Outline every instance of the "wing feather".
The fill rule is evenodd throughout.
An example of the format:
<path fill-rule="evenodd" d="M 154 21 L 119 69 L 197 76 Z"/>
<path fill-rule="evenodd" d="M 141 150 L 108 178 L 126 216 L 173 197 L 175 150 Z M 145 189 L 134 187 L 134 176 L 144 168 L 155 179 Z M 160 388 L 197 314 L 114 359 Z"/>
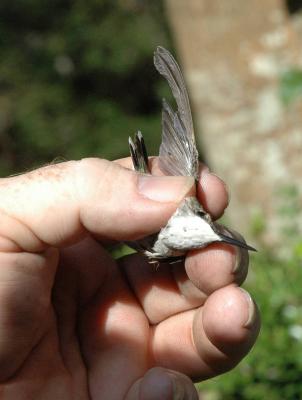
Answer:
<path fill-rule="evenodd" d="M 177 105 L 178 110 L 175 113 L 165 100 L 163 101 L 162 122 L 162 141 L 159 154 L 159 164 L 161 169 L 166 173 L 172 175 L 187 175 L 192 176 L 198 179 L 198 152 L 196 146 L 189 100 L 183 76 L 177 63 L 173 57 L 167 50 L 162 47 L 158 47 L 154 55 L 154 64 L 159 73 L 166 78 L 171 89 Z"/>

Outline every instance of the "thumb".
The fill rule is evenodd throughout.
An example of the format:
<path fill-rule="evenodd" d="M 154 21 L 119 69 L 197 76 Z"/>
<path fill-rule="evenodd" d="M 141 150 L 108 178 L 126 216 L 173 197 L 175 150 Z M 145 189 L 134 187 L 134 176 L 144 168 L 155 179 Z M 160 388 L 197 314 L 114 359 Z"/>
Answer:
<path fill-rule="evenodd" d="M 74 243 L 90 232 L 104 238 L 119 240 L 132 240 L 157 231 L 165 224 L 180 202 L 187 194 L 194 191 L 194 181 L 192 177 L 150 176 L 141 174 L 122 167 L 115 163 L 99 159 L 82 159 L 84 160 L 51 165 L 21 175 L 0 180 L 1 197 L 0 202 L 0 251 L 14 251 L 16 245 L 24 250 L 33 252 L 42 250 L 49 245 L 58 246 Z"/>

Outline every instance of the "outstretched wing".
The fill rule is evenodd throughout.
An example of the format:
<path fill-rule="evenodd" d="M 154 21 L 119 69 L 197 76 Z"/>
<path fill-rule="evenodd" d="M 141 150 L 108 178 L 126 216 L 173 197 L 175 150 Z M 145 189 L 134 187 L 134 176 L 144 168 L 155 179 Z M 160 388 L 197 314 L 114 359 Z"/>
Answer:
<path fill-rule="evenodd" d="M 172 175 L 192 176 L 197 180 L 199 176 L 198 169 L 198 152 L 196 146 L 190 105 L 184 79 L 177 63 L 169 51 L 162 47 L 158 47 L 154 54 L 154 64 L 159 73 L 164 76 L 167 80 L 171 89 L 177 105 L 178 110 L 174 112 L 167 102 L 163 99 L 162 122 L 162 141 L 159 153 L 159 164 L 162 171 L 167 174 Z"/>

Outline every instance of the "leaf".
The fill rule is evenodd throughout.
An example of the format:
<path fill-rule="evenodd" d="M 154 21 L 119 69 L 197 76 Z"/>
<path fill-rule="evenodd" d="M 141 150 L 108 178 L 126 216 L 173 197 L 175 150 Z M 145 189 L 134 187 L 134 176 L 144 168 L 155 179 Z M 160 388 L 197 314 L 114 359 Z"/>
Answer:
<path fill-rule="evenodd" d="M 291 103 L 299 97 L 302 97 L 302 70 L 298 69 L 290 69 L 283 74 L 280 78 L 280 96 L 282 101 L 285 105 L 289 105 Z"/>

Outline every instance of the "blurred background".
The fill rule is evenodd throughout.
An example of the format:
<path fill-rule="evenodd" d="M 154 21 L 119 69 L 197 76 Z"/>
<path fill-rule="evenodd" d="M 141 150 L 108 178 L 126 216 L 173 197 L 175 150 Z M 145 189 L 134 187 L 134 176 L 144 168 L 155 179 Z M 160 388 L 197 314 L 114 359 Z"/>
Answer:
<path fill-rule="evenodd" d="M 252 2 L 241 2 L 237 0 L 115 0 L 51 0 L 0 0 L 0 174 L 4 176 L 24 171 L 51 162 L 94 156 L 113 159 L 128 155 L 127 137 L 140 129 L 144 135 L 151 154 L 157 154 L 160 141 L 161 97 L 171 98 L 170 91 L 153 66 L 153 51 L 157 45 L 163 45 L 172 51 L 182 66 L 190 93 L 197 135 L 202 157 L 214 171 L 228 183 L 231 194 L 231 203 L 224 219 L 229 225 L 243 233 L 259 251 L 252 258 L 250 273 L 245 285 L 256 299 L 262 314 L 263 325 L 259 340 L 250 355 L 232 372 L 198 385 L 205 400 L 236 399 L 302 399 L 302 161 L 302 0 L 256 0 Z"/>

